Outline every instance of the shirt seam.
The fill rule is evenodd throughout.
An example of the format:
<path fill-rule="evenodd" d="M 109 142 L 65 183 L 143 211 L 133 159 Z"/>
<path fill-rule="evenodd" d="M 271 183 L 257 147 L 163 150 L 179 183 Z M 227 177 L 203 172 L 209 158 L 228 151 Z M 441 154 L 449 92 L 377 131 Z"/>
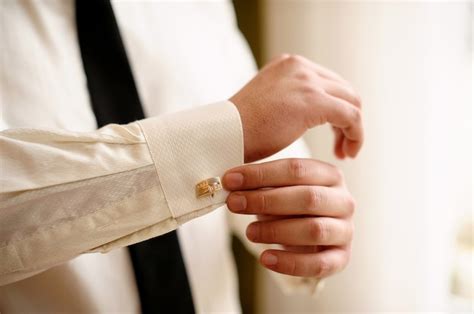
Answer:
<path fill-rule="evenodd" d="M 42 186 L 37 188 L 20 190 L 13 191 L 4 193 L 7 195 L 10 194 L 18 194 L 34 192 L 40 192 L 43 190 L 49 189 L 61 186 L 65 186 L 75 184 L 77 184 L 91 180 L 109 177 L 117 175 L 124 174 L 128 172 L 144 170 L 144 169 L 153 165 L 152 163 L 138 167 L 119 171 L 102 175 L 85 178 L 79 180 L 69 181 L 59 183 L 50 185 Z M 18 202 L 18 199 L 23 195 L 16 195 L 11 198 L 4 201 L 0 201 L 0 209 L 14 204 L 9 204 Z"/>

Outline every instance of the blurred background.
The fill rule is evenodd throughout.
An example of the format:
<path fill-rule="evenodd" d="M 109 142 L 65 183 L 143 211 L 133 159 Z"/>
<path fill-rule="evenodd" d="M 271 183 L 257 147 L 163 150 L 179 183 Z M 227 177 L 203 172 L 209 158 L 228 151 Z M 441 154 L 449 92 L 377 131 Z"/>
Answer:
<path fill-rule="evenodd" d="M 344 272 L 327 280 L 325 288 L 317 298 L 284 295 L 267 272 L 250 257 L 235 239 L 234 247 L 240 272 L 242 305 L 246 313 L 350 312 L 473 312 L 473 251 L 472 160 L 473 54 L 473 1 L 400 1 L 234 0 L 240 29 L 247 39 L 260 66 L 279 53 L 297 53 L 338 72 L 352 83 L 362 96 L 366 138 L 365 146 L 357 160 L 339 162 L 332 155 L 333 138 L 329 127 L 318 128 L 308 133 L 305 139 L 314 157 L 336 164 L 344 170 L 349 188 L 358 202 L 356 217 L 356 232 L 351 263 Z"/>

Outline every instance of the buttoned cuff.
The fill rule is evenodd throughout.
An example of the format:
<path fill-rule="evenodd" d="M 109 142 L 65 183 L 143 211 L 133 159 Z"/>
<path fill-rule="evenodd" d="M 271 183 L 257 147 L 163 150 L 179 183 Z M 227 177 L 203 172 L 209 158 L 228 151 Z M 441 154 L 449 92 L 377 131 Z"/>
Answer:
<path fill-rule="evenodd" d="M 213 177 L 221 177 L 227 169 L 243 164 L 243 132 L 239 113 L 236 107 L 229 101 L 224 101 L 184 111 L 160 116 L 143 120 L 139 122 L 146 139 L 157 173 L 164 194 L 172 217 L 178 221 L 191 219 L 197 213 L 210 208 L 214 208 L 225 202 L 228 193 L 222 189 L 213 195 L 199 198 L 196 195 L 196 184 L 203 180 Z"/>

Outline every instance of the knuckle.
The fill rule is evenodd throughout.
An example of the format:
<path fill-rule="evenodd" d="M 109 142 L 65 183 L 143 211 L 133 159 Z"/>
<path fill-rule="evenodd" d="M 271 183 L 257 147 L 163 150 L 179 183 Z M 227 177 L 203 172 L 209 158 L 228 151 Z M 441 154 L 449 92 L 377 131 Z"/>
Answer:
<path fill-rule="evenodd" d="M 351 216 L 353 215 L 356 209 L 357 204 L 356 203 L 355 199 L 350 195 L 346 198 L 348 214 Z"/>
<path fill-rule="evenodd" d="M 304 104 L 309 106 L 307 107 L 310 108 L 314 104 L 319 104 L 323 103 L 325 97 L 326 97 L 324 89 L 320 87 L 313 84 L 307 83 L 302 83 L 300 89 L 301 99 Z M 311 113 L 307 116 L 312 116 L 311 111 L 307 113 Z"/>
<path fill-rule="evenodd" d="M 317 261 L 315 267 L 315 271 L 314 275 L 319 278 L 323 277 L 330 273 L 331 269 L 332 271 L 333 266 L 328 258 L 321 256 Z"/>
<path fill-rule="evenodd" d="M 318 88 L 313 84 L 308 81 L 301 83 L 300 88 L 301 94 L 305 97 L 304 100 L 307 104 L 308 103 L 312 102 L 314 98 L 318 96 L 319 90 L 317 91 Z"/>
<path fill-rule="evenodd" d="M 309 228 L 310 238 L 315 240 L 315 242 L 321 243 L 325 243 L 328 237 L 328 227 L 326 223 L 321 219 L 317 218 L 313 218 L 309 220 Z"/>
<path fill-rule="evenodd" d="M 295 78 L 304 82 L 308 82 L 311 81 L 314 75 L 312 72 L 305 67 L 302 67 L 301 69 L 295 72 Z"/>
<path fill-rule="evenodd" d="M 362 116 L 361 111 L 359 108 L 352 106 L 351 105 L 350 119 L 354 124 L 358 124 L 362 120 Z"/>
<path fill-rule="evenodd" d="M 253 179 L 250 180 L 253 181 L 253 185 L 256 186 L 263 186 L 264 184 L 265 176 L 264 171 L 261 166 L 257 165 L 251 168 L 251 171 L 249 171 L 249 177 Z"/>
<path fill-rule="evenodd" d="M 331 165 L 332 171 L 334 176 L 337 183 L 341 183 L 345 180 L 343 171 L 339 168 L 337 166 Z"/>
<path fill-rule="evenodd" d="M 303 98 L 302 98 L 305 104 L 320 104 L 325 102 L 325 100 L 328 96 L 328 95 L 323 87 L 313 84 L 309 82 L 304 82 L 306 83 L 301 84 L 301 88 L 300 90 Z"/>
<path fill-rule="evenodd" d="M 295 63 L 300 62 L 300 57 L 296 54 L 289 54 L 288 58 L 286 59 L 290 62 L 291 62 Z"/>
<path fill-rule="evenodd" d="M 323 98 L 327 96 L 327 94 L 324 88 L 321 86 L 315 85 L 317 86 L 311 86 L 311 95 L 318 101 L 322 101 Z"/>
<path fill-rule="evenodd" d="M 299 179 L 303 178 L 306 172 L 306 168 L 305 167 L 304 162 L 302 159 L 294 158 L 288 160 L 289 174 L 294 178 Z"/>
<path fill-rule="evenodd" d="M 258 212 L 262 213 L 266 213 L 268 210 L 268 206 L 267 202 L 268 202 L 266 195 L 263 193 L 259 193 L 257 198 L 258 202 Z"/>
<path fill-rule="evenodd" d="M 322 192 L 320 190 L 310 187 L 308 187 L 306 193 L 306 208 L 308 211 L 312 211 L 316 210 L 321 207 L 324 201 L 324 197 Z"/>
<path fill-rule="evenodd" d="M 354 93 L 354 104 L 360 109 L 362 106 L 362 100 L 359 94 L 355 92 Z"/>
<path fill-rule="evenodd" d="M 319 86 L 313 86 L 312 88 L 312 92 L 308 94 L 307 98 L 308 104 L 317 104 L 317 106 L 322 110 L 318 110 L 317 113 L 322 116 L 326 114 L 324 108 L 323 110 L 324 105 L 321 105 L 328 101 L 328 97 L 330 97 L 330 96 L 323 87 Z M 326 122 L 325 120 L 323 123 Z"/>
<path fill-rule="evenodd" d="M 289 65 L 294 66 L 299 65 L 301 62 L 302 64 L 302 57 L 298 55 L 294 54 L 289 54 L 283 59 L 283 63 L 285 63 Z"/>
<path fill-rule="evenodd" d="M 359 110 L 361 107 L 361 98 L 360 96 L 353 87 L 349 85 L 348 87 L 347 85 L 347 90 L 349 94 L 351 99 L 351 103 L 357 107 Z"/>

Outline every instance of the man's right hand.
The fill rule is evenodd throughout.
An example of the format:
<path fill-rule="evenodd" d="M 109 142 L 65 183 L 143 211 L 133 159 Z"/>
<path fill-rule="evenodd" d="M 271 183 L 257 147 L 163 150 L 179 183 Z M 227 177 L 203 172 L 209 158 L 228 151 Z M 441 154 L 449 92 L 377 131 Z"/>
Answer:
<path fill-rule="evenodd" d="M 269 63 L 246 85 L 229 100 L 236 106 L 240 114 L 243 126 L 244 140 L 245 162 L 251 162 L 272 155 L 289 145 L 302 135 L 308 129 L 328 122 L 333 126 L 336 136 L 335 151 L 337 156 L 342 158 L 346 156 L 355 157 L 360 149 L 363 141 L 363 132 L 360 107 L 360 99 L 348 82 L 333 72 L 300 56 L 288 55 L 282 55 Z"/>

